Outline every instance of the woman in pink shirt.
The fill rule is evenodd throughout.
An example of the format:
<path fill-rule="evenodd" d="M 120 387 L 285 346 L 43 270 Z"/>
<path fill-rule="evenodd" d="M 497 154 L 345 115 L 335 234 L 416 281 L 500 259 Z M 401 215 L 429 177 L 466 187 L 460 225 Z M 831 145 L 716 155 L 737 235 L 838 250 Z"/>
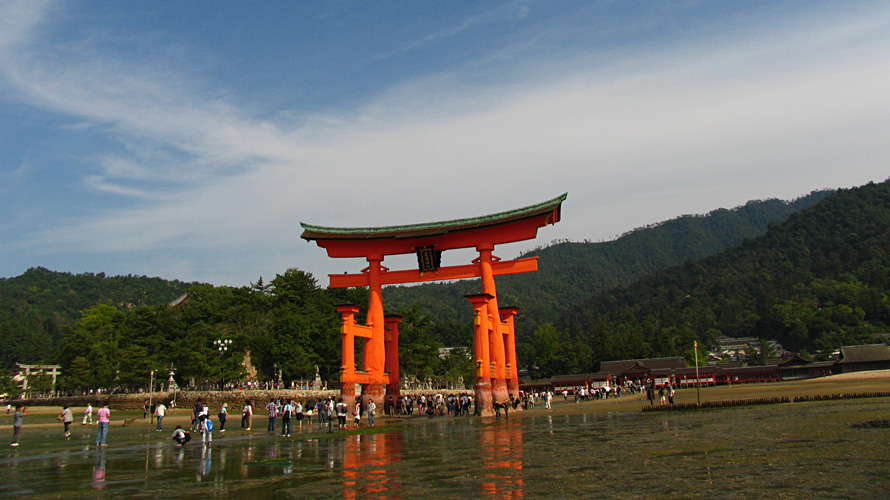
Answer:
<path fill-rule="evenodd" d="M 96 447 L 105 447 L 108 445 L 105 444 L 109 422 L 110 422 L 110 411 L 107 403 L 104 403 L 101 408 L 97 411 L 98 421 L 98 431 L 96 439 Z"/>

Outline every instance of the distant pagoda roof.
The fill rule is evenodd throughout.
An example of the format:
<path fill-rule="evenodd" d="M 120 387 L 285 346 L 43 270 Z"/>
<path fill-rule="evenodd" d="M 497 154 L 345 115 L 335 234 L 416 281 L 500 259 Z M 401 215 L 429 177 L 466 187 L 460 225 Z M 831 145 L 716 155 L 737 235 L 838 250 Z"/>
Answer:
<path fill-rule="evenodd" d="M 541 216 L 550 213 L 554 214 L 552 220 L 548 220 L 549 225 L 559 221 L 561 204 L 567 197 L 566 193 L 551 200 L 522 208 L 494 214 L 470 218 L 418 224 L 381 227 L 357 228 L 326 227 L 300 223 L 304 230 L 300 237 L 308 241 L 317 240 L 362 240 L 385 239 L 410 239 L 440 236 L 453 232 L 474 230 L 497 226 Z"/>

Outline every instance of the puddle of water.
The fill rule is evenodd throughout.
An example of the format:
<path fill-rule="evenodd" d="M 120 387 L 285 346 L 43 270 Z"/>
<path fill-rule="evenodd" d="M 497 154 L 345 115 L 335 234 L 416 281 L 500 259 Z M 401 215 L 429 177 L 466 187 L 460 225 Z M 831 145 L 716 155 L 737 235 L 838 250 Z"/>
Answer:
<path fill-rule="evenodd" d="M 797 404 L 678 413 L 563 414 L 534 410 L 497 421 L 468 418 L 411 419 L 370 432 L 302 432 L 289 439 L 263 434 L 244 435 L 236 431 L 215 438 L 211 448 L 194 441 L 181 448 L 174 447 L 167 432 L 156 434 L 146 427 L 111 428 L 108 449 L 92 449 L 92 429 L 76 429 L 71 440 L 62 440 L 55 429 L 23 428 L 22 447 L 6 449 L 0 457 L 0 496 L 27 496 L 33 498 L 129 497 L 134 498 L 307 498 L 408 498 L 434 494 L 440 498 L 709 498 L 719 493 L 721 498 L 849 498 L 882 497 L 885 493 L 890 429 L 854 429 L 848 424 L 887 416 L 890 401 L 870 400 Z"/>

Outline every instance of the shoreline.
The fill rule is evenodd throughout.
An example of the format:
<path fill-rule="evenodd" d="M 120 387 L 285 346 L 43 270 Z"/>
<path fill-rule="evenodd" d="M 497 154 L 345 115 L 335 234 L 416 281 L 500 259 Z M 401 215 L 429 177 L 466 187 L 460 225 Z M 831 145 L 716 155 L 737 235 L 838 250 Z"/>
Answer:
<path fill-rule="evenodd" d="M 792 399 L 797 396 L 841 394 L 887 390 L 890 385 L 890 370 L 880 370 L 841 374 L 812 379 L 703 387 L 697 392 L 695 388 L 685 388 L 677 390 L 674 403 L 693 403 L 699 401 L 725 401 L 786 396 Z M 617 398 L 579 402 L 575 402 L 572 395 L 565 401 L 560 394 L 553 398 L 553 410 L 548 410 L 539 402 L 535 408 L 509 412 L 518 418 L 525 414 L 622 413 L 630 412 L 637 413 L 649 404 L 643 394 L 638 393 Z M 141 403 L 145 395 L 125 395 L 130 402 L 138 400 L 140 407 L 112 408 L 112 426 L 153 426 L 150 418 L 141 419 Z M 30 427 L 43 427 L 62 426 L 54 418 L 63 409 L 59 404 L 52 405 L 30 404 L 28 408 L 28 416 L 36 417 L 40 422 L 26 423 Z M 189 393 L 200 396 L 210 402 L 212 419 L 217 422 L 216 413 L 221 402 L 235 399 L 248 398 L 263 401 L 273 397 L 294 397 L 281 394 L 288 391 L 275 391 L 273 395 L 251 390 L 250 394 L 237 394 L 235 398 L 228 392 L 222 394 L 230 397 L 212 398 L 210 393 Z M 176 400 L 183 403 L 165 417 L 165 430 L 178 425 L 190 425 L 191 405 L 185 406 L 185 401 L 195 401 L 197 397 L 185 398 L 181 396 Z M 411 421 L 419 419 L 462 418 L 445 416 L 428 417 L 416 414 L 392 417 L 381 415 L 377 417 L 378 426 L 403 421 Z M 240 407 L 235 407 L 230 402 L 229 407 L 235 410 L 229 417 L 229 423 L 235 427 L 230 432 L 240 432 Z M 81 427 L 84 405 L 72 405 L 76 417 L 71 427 Z M 254 426 L 265 427 L 266 417 L 261 411 L 254 415 Z M 11 428 L 11 412 L 4 418 L 0 418 L 0 429 Z M 362 429 L 367 429 L 367 416 L 362 416 Z M 480 417 L 486 420 L 494 420 L 496 417 Z M 311 428 L 318 429 L 315 422 Z M 49 418 L 53 418 L 52 422 L 45 422 Z"/>

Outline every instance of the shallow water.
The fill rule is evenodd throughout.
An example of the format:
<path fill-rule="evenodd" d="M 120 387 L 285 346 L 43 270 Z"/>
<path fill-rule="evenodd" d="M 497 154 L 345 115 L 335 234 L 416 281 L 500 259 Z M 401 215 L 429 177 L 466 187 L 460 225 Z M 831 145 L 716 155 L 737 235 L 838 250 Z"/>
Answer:
<path fill-rule="evenodd" d="M 0 496 L 43 498 L 121 497 L 142 498 L 415 498 L 432 493 L 438 498 L 715 498 L 882 498 L 887 497 L 890 429 L 854 429 L 848 424 L 888 417 L 890 400 L 879 399 L 838 402 L 789 404 L 720 410 L 661 413 L 585 413 L 583 404 L 566 411 L 511 413 L 509 419 L 446 418 L 410 418 L 374 430 L 321 432 L 317 430 L 297 432 L 290 438 L 233 430 L 223 435 L 215 432 L 211 448 L 194 441 L 179 449 L 171 443 L 170 432 L 154 433 L 149 426 L 110 428 L 107 449 L 92 449 L 95 428 L 74 426 L 72 439 L 65 440 L 53 429 L 23 427 L 22 447 L 6 449 L 0 457 Z"/>

